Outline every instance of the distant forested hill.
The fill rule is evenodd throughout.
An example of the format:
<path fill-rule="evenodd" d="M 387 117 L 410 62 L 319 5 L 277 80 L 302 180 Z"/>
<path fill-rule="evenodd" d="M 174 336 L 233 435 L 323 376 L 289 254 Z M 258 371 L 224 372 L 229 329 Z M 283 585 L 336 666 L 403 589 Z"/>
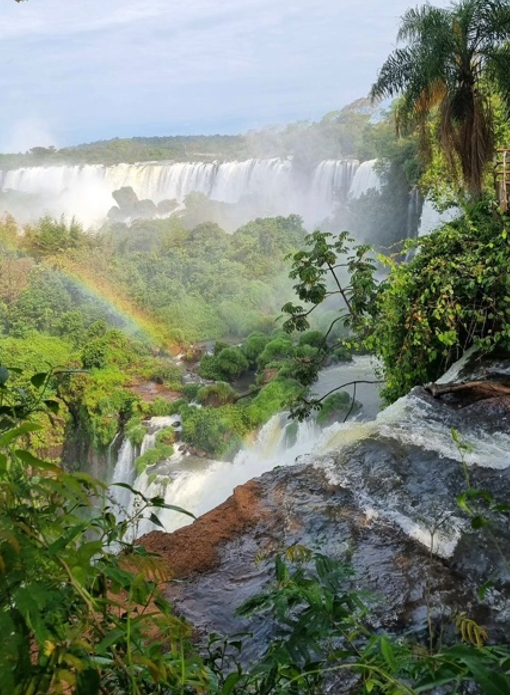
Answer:
<path fill-rule="evenodd" d="M 261 130 L 235 135 L 207 135 L 118 138 L 58 149 L 51 147 L 34 147 L 28 153 L 0 154 L 0 169 L 53 164 L 108 164 L 171 160 L 184 161 L 243 160 L 252 157 L 296 157 L 306 165 L 315 165 L 321 160 L 347 157 L 370 158 L 376 154 L 367 145 L 366 131 L 370 129 L 373 110 L 364 98 L 340 110 L 329 113 L 318 122 L 303 121 L 281 126 L 271 126 Z"/>

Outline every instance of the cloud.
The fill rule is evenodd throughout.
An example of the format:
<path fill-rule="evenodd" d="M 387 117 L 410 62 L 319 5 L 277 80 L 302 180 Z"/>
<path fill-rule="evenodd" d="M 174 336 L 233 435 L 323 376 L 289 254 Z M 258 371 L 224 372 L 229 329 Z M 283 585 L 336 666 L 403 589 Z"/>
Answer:
<path fill-rule="evenodd" d="M 62 142 L 125 134 L 174 133 L 187 122 L 206 132 L 223 131 L 234 122 L 248 128 L 276 120 L 316 118 L 367 93 L 378 68 L 393 46 L 399 16 L 406 8 L 409 0 L 394 0 L 390 9 L 378 0 L 222 0 L 190 0 L 172 3 L 167 0 L 91 0 L 66 4 L 58 0 L 31 0 L 20 5 L 11 1 L 3 4 L 0 31 L 1 91 L 0 130 L 12 130 L 18 120 L 28 118 L 50 123 Z"/>

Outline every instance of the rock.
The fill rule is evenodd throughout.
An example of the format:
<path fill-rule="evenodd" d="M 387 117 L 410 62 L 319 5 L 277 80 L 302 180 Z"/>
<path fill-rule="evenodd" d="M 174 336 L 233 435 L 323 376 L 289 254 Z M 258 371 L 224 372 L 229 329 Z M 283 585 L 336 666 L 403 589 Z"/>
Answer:
<path fill-rule="evenodd" d="M 139 201 L 136 194 L 131 186 L 124 186 L 119 189 L 115 190 L 112 195 L 118 206 L 123 212 L 128 213 L 136 208 Z"/>
<path fill-rule="evenodd" d="M 453 631 L 453 617 L 462 613 L 486 627 L 492 640 L 510 639 L 510 573 L 507 565 L 510 541 L 507 515 L 493 505 L 510 505 L 510 406 L 507 394 L 480 399 L 469 396 L 461 389 L 435 398 L 421 387 L 383 411 L 373 423 L 347 423 L 332 430 L 328 454 L 312 457 L 308 464 L 276 469 L 237 489 L 233 497 L 189 526 L 172 534 L 154 533 L 142 539 L 174 565 L 175 576 L 186 577 L 186 583 L 168 585 L 167 595 L 200 631 L 230 634 L 247 630 L 255 635 L 243 652 L 248 660 L 257 658 L 271 639 L 273 627 L 263 616 L 240 620 L 234 612 L 246 599 L 261 591 L 273 577 L 273 555 L 295 545 L 304 545 L 351 564 L 355 572 L 354 586 L 372 593 L 377 598 L 368 624 L 374 629 L 384 629 L 397 634 L 412 631 L 425 640 L 430 621 L 441 631 Z M 504 374 L 510 363 L 494 364 L 488 360 L 476 368 L 486 374 Z M 478 590 L 488 579 L 492 582 L 484 597 L 479 597 Z M 458 379 L 480 381 L 464 369 Z"/>
<path fill-rule="evenodd" d="M 151 200 L 149 199 L 143 199 L 138 202 L 135 208 L 134 215 L 135 216 L 148 219 L 155 217 L 158 213 L 157 205 Z"/>
<path fill-rule="evenodd" d="M 157 211 L 159 215 L 168 215 L 175 211 L 179 206 L 179 202 L 175 199 L 170 200 L 166 199 L 161 201 L 157 204 Z"/>

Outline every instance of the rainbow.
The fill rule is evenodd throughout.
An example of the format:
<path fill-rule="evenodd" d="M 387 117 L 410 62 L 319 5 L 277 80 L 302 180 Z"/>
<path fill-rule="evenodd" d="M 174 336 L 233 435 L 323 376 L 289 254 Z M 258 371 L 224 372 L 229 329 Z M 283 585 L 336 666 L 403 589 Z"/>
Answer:
<path fill-rule="evenodd" d="M 154 348 L 162 348 L 169 353 L 175 353 L 179 343 L 182 339 L 178 330 L 148 315 L 131 301 L 120 293 L 106 278 L 68 257 L 60 256 L 51 258 L 51 265 L 53 269 L 57 270 L 86 296 L 91 298 L 111 314 L 115 316 L 122 324 L 121 328 L 128 336 L 139 338 Z"/>

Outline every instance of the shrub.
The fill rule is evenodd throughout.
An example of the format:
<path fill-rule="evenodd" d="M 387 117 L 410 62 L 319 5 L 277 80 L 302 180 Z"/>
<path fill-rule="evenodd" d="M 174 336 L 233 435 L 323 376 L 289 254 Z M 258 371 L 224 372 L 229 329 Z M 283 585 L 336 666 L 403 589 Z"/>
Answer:
<path fill-rule="evenodd" d="M 262 369 L 272 362 L 280 362 L 294 355 L 294 347 L 292 341 L 287 337 L 281 337 L 281 336 L 271 340 L 265 347 L 259 356 L 257 362 L 258 368 Z"/>
<path fill-rule="evenodd" d="M 174 400 L 168 400 L 159 396 L 154 399 L 154 401 L 149 404 L 149 416 L 170 416 L 176 414 L 180 410 L 181 405 L 186 402 L 182 399 Z"/>
<path fill-rule="evenodd" d="M 220 381 L 224 380 L 224 376 L 218 361 L 218 356 L 210 355 L 205 354 L 202 358 L 199 365 L 198 370 L 199 375 L 203 378 L 216 381 Z"/>
<path fill-rule="evenodd" d="M 288 407 L 290 403 L 303 394 L 304 389 L 298 382 L 292 379 L 277 377 L 266 385 L 253 399 L 246 409 L 248 418 L 252 428 L 260 427 L 268 421 L 272 416 Z"/>
<path fill-rule="evenodd" d="M 190 401 L 195 400 L 199 391 L 202 385 L 198 383 L 189 383 L 184 385 L 183 390 L 183 394 L 189 402 Z"/>
<path fill-rule="evenodd" d="M 157 432 L 156 439 L 156 443 L 161 443 L 167 445 L 172 445 L 176 440 L 176 433 L 173 427 L 169 426 Z"/>
<path fill-rule="evenodd" d="M 200 388 L 197 394 L 197 399 L 200 404 L 213 406 L 222 405 L 233 402 L 236 396 L 235 390 L 228 384 L 224 382 L 216 382 L 215 384 L 206 386 Z"/>
<path fill-rule="evenodd" d="M 173 446 L 159 442 L 154 448 L 150 449 L 136 459 L 135 464 L 137 475 L 141 475 L 145 471 L 147 467 L 152 466 L 164 460 L 170 458 L 174 452 Z"/>
<path fill-rule="evenodd" d="M 311 330 L 303 333 L 299 336 L 299 340 L 298 342 L 299 346 L 303 346 L 307 345 L 319 349 L 325 348 L 325 335 L 321 331 L 317 330 Z"/>
<path fill-rule="evenodd" d="M 268 336 L 260 332 L 256 332 L 249 335 L 242 347 L 242 349 L 251 367 L 256 365 L 258 358 L 269 341 L 270 340 Z"/>
<path fill-rule="evenodd" d="M 124 429 L 125 435 L 129 440 L 133 446 L 140 446 L 142 443 L 144 438 L 147 433 L 147 429 L 142 423 L 140 417 L 134 416 L 127 422 Z"/>
<path fill-rule="evenodd" d="M 354 404 L 350 395 L 347 391 L 338 391 L 324 399 L 318 412 L 316 418 L 317 422 L 321 425 L 325 425 L 344 417 L 352 409 L 353 412 L 357 412 L 360 408 L 360 404 L 356 402 Z"/>
<path fill-rule="evenodd" d="M 206 407 L 199 408 L 191 406 L 185 406 L 181 409 L 182 425 L 182 439 L 188 444 L 206 452 L 213 457 L 222 457 L 233 454 L 239 447 L 244 437 L 250 431 L 250 425 L 245 409 L 239 406 L 225 405 L 216 408 Z"/>
<path fill-rule="evenodd" d="M 378 303 L 378 314 L 369 345 L 382 361 L 387 384 L 382 395 L 391 402 L 417 384 L 422 384 L 436 379 L 474 343 L 485 352 L 498 348 L 510 349 L 510 290 L 508 270 L 510 263 L 510 223 L 506 218 L 495 220 L 487 204 L 482 203 L 467 210 L 463 217 L 418 240 L 420 246 L 410 263 L 392 264 L 389 276 L 382 286 Z"/>
<path fill-rule="evenodd" d="M 237 347 L 226 347 L 220 351 L 217 357 L 219 368 L 226 380 L 230 381 L 235 379 L 248 370 L 249 364 L 241 348 Z"/>

